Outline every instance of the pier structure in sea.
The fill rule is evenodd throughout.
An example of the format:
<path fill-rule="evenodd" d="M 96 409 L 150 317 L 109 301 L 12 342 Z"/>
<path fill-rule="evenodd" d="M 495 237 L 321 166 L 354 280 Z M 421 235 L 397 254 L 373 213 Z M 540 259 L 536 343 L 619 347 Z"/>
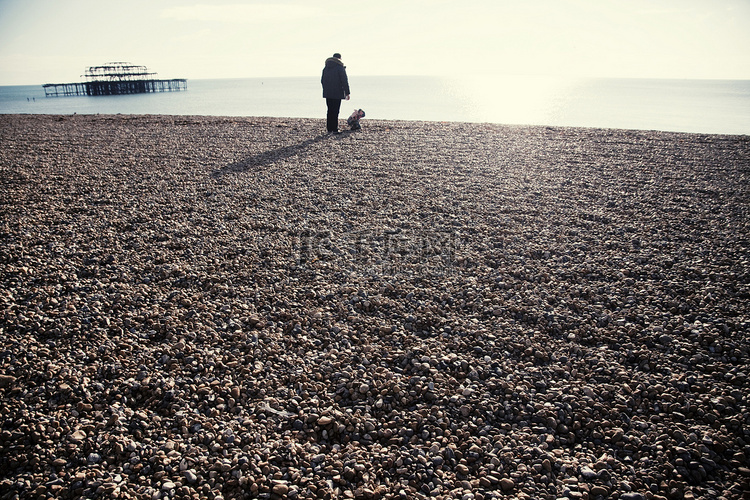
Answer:
<path fill-rule="evenodd" d="M 156 73 L 150 71 L 144 66 L 123 62 L 112 62 L 99 66 L 92 66 L 87 69 L 84 76 L 87 81 L 74 83 L 63 83 L 59 84 L 49 83 L 43 85 L 46 97 L 118 95 L 143 93 L 180 91 L 187 90 L 187 79 L 156 79 Z"/>

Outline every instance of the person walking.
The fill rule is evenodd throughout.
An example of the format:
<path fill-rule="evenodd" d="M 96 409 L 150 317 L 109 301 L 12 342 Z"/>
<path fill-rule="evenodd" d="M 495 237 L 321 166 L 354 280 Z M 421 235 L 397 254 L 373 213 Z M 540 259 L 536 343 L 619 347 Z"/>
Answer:
<path fill-rule="evenodd" d="M 325 66 L 322 73 L 321 82 L 323 89 L 323 96 L 326 100 L 327 108 L 327 129 L 328 133 L 338 134 L 338 118 L 342 99 L 350 100 L 350 90 L 346 70 L 341 58 L 341 54 L 337 53 L 325 60 Z"/>

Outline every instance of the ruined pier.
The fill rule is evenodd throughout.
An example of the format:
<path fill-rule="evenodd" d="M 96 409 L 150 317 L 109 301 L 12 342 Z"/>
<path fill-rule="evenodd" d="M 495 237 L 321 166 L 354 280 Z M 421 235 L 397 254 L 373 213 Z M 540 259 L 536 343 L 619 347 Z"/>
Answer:
<path fill-rule="evenodd" d="M 187 90 L 187 79 L 155 79 L 156 73 L 150 72 L 146 67 L 123 62 L 115 62 L 99 66 L 92 66 L 87 69 L 85 75 L 86 81 L 74 83 L 47 84 L 43 85 L 46 97 L 119 95 L 143 93 L 180 91 Z"/>

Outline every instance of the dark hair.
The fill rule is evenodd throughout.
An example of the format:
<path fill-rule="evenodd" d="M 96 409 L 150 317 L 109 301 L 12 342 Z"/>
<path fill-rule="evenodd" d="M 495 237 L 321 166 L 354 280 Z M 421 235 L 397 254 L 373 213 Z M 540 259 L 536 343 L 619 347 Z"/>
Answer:
<path fill-rule="evenodd" d="M 334 53 L 333 56 L 334 58 L 341 59 L 341 57 L 342 57 L 340 53 Z"/>

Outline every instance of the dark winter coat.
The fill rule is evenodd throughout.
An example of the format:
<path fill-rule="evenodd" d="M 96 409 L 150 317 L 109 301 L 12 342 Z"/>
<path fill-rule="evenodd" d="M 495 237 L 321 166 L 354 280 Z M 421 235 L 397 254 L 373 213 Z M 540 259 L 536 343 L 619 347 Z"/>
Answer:
<path fill-rule="evenodd" d="M 321 79 L 323 90 L 323 97 L 329 99 L 344 99 L 350 92 L 346 71 L 343 62 L 337 58 L 331 57 L 326 60 Z"/>

